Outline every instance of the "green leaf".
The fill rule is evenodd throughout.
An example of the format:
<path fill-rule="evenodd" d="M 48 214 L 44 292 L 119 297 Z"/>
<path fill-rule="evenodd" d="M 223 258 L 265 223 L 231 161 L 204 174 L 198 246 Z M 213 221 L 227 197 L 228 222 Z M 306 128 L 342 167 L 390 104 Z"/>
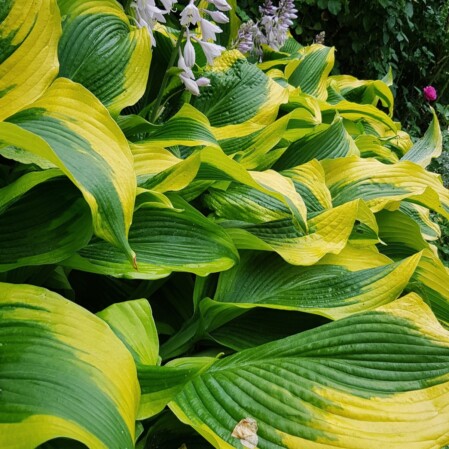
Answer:
<path fill-rule="evenodd" d="M 331 159 L 348 156 L 358 156 L 360 153 L 353 139 L 346 131 L 344 127 L 342 118 L 337 117 L 327 129 L 315 133 L 313 132 L 291 144 L 274 165 L 275 170 L 282 170 L 292 168 L 310 161 L 314 159 L 320 160 L 325 159 Z"/>
<path fill-rule="evenodd" d="M 213 272 L 222 271 L 231 267 L 238 259 L 238 254 L 232 242 L 226 233 L 187 203 L 174 195 L 170 195 L 169 198 L 177 210 L 143 205 L 135 213 L 129 235 L 129 242 L 139 254 L 138 270 L 134 269 L 122 252 L 107 243 L 99 241 L 93 241 L 75 255 L 62 263 L 66 266 L 89 272 L 128 278 L 143 279 L 156 279 L 168 276 L 173 271 L 181 271 L 194 273 L 203 276 Z"/>
<path fill-rule="evenodd" d="M 0 387 L 2 399 L 0 403 L 0 447 L 20 449 L 34 448 L 47 441 L 59 437 L 74 439 L 84 444 L 91 449 L 130 449 L 134 448 L 135 416 L 139 398 L 139 389 L 134 362 L 125 347 L 104 322 L 77 305 L 50 291 L 32 286 L 0 283 L 0 290 Z"/>
<path fill-rule="evenodd" d="M 311 329 L 327 322 L 327 320 L 319 316 L 299 312 L 270 309 L 255 308 L 251 310 L 212 331 L 209 336 L 219 343 L 232 349 L 238 351 L 257 346 Z"/>
<path fill-rule="evenodd" d="M 145 91 L 151 59 L 151 49 L 149 35 L 146 29 L 131 26 L 128 18 L 118 3 L 113 0 L 92 0 L 88 2 L 81 0 L 58 0 L 58 4 L 64 17 L 63 30 L 58 53 L 61 66 L 59 76 L 68 78 L 83 85 L 93 93 L 110 111 L 113 115 L 117 115 L 124 107 L 132 105 L 138 101 Z"/>
<path fill-rule="evenodd" d="M 91 209 L 94 230 L 97 235 L 122 249 L 131 261 L 135 256 L 127 241 L 127 234 L 131 222 L 136 190 L 136 182 L 132 164 L 132 156 L 126 139 L 103 105 L 86 89 L 67 79 L 58 78 L 42 97 L 26 109 L 9 118 L 7 122 L 0 123 L 0 141 L 24 149 L 47 159 L 63 171 L 80 190 Z"/>
<path fill-rule="evenodd" d="M 20 178 L 14 183 L 0 190 L 0 257 L 0 272 L 28 265 L 40 265 L 56 263 L 69 257 L 87 244 L 92 235 L 91 215 L 88 206 L 77 189 L 64 178 L 59 178 L 33 185 L 38 177 L 30 178 L 37 173 L 30 173 Z M 57 170 L 48 170 L 54 173 L 49 176 L 61 176 L 61 172 Z"/>
<path fill-rule="evenodd" d="M 425 168 L 430 163 L 432 159 L 440 156 L 443 148 L 442 140 L 442 136 L 437 116 L 433 108 L 431 108 L 433 119 L 422 139 L 416 142 L 412 148 L 400 159 L 403 160 L 408 160 L 416 163 Z"/>
<path fill-rule="evenodd" d="M 197 376 L 214 363 L 216 359 L 208 357 L 192 357 L 176 359 L 163 366 L 140 366 L 138 371 L 139 381 L 141 388 L 141 403 L 138 415 L 138 419 L 145 419 L 155 415 L 164 409 L 167 404 L 181 391 L 185 384 Z"/>
<path fill-rule="evenodd" d="M 332 196 L 334 205 L 343 204 L 356 198 L 362 198 L 374 213 L 390 205 L 397 205 L 399 201 L 406 199 L 438 212 L 444 216 L 449 218 L 449 193 L 443 186 L 438 175 L 426 171 L 418 165 L 409 161 L 400 161 L 395 164 L 385 164 L 373 159 L 360 159 L 356 157 L 349 157 L 338 159 L 321 161 L 326 175 L 326 182 Z"/>
<path fill-rule="evenodd" d="M 351 449 L 374 449 L 382 445 L 394 449 L 401 449 L 411 445 L 418 449 L 429 449 L 429 440 L 435 448 L 448 443 L 449 426 L 444 413 L 448 405 L 449 334 L 441 328 L 428 308 L 417 295 L 412 294 L 393 303 L 371 312 L 362 313 L 277 341 L 244 351 L 216 362 L 207 370 L 187 383 L 169 406 L 182 422 L 190 425 L 215 447 L 220 449 L 241 448 L 244 440 L 236 432 L 249 418 L 257 423 L 257 441 L 253 438 L 253 446 L 263 449 L 278 447 L 310 449 L 336 446 Z"/>
<path fill-rule="evenodd" d="M 249 63 L 236 49 L 224 53 L 214 61 L 214 66 L 203 75 L 211 79 L 211 86 L 204 89 L 199 97 L 195 98 L 194 105 L 197 109 L 207 116 L 212 126 L 216 128 L 214 132 L 218 140 L 233 137 L 242 137 L 255 131 L 255 127 L 259 129 L 275 121 L 280 105 L 287 101 L 288 96 L 287 91 L 268 77 L 254 65 Z"/>
<path fill-rule="evenodd" d="M 290 84 L 296 87 L 300 87 L 302 92 L 314 96 L 321 100 L 327 100 L 327 92 L 326 88 L 328 75 L 332 69 L 334 62 L 334 48 L 328 47 L 318 44 L 314 44 L 299 50 L 302 55 L 302 59 L 293 61 L 288 64 L 285 69 L 285 74 Z"/>
<path fill-rule="evenodd" d="M 120 338 L 134 358 L 137 365 L 156 365 L 159 361 L 159 343 L 157 331 L 153 318 L 151 307 L 146 299 L 136 300 L 113 304 L 96 315 L 106 321 L 118 338 Z"/>
<path fill-rule="evenodd" d="M 264 307 L 287 310 L 295 310 L 319 314 L 332 319 L 336 319 L 362 311 L 372 309 L 395 300 L 406 286 L 415 270 L 420 258 L 420 253 L 403 261 L 373 268 L 352 271 L 338 264 L 338 257 L 334 265 L 316 265 L 308 267 L 293 266 L 285 262 L 280 258 L 265 252 L 259 253 L 242 253 L 240 263 L 230 270 L 220 274 L 216 293 L 214 299 L 222 303 L 231 303 L 242 308 Z"/>

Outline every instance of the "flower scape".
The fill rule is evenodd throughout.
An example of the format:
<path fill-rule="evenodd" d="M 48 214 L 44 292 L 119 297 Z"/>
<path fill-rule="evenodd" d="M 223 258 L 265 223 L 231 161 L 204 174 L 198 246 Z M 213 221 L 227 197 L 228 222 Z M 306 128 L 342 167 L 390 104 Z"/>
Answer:
<path fill-rule="evenodd" d="M 360 80 L 350 75 L 334 75 L 335 49 L 325 45 L 323 32 L 307 47 L 292 39 L 288 29 L 299 17 L 293 1 L 263 2 L 258 20 L 241 23 L 234 0 L 130 0 L 4 0 L 0 5 L 0 449 L 190 449 L 194 448 L 241 449 L 440 449 L 449 446 L 449 275 L 432 244 L 442 235 L 434 214 L 449 219 L 449 195 L 439 176 L 425 169 L 442 152 L 442 136 L 436 113 L 429 104 L 438 98 L 434 86 L 422 90 L 430 127 L 414 142 L 393 117 L 392 75 L 380 80 Z"/>

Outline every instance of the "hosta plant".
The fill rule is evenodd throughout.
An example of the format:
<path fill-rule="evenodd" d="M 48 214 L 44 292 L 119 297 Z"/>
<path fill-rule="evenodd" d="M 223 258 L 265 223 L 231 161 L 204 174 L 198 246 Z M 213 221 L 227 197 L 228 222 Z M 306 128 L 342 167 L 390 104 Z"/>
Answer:
<path fill-rule="evenodd" d="M 189 2 L 200 11 L 226 11 L 229 17 L 218 42 L 231 48 L 207 63 L 192 23 L 177 28 L 175 18 L 186 10 L 166 0 L 166 25 L 152 23 L 151 34 L 136 18 L 136 5 L 108 0 L 5 0 L 0 6 L 0 445 L 1 449 L 61 449 L 250 448 L 440 449 L 449 444 L 449 277 L 432 244 L 441 234 L 429 212 L 449 219 L 449 194 L 438 176 L 425 170 L 430 161 L 441 153 L 441 134 L 436 114 L 429 109 L 430 127 L 416 143 L 391 119 L 395 102 L 388 86 L 392 79 L 362 81 L 350 76 L 332 76 L 335 49 L 316 44 L 305 48 L 289 39 L 277 50 L 264 45 L 262 59 L 256 66 L 232 47 L 239 25 L 230 1 Z M 189 51 L 189 40 L 197 56 L 189 81 L 205 78 L 190 95 L 176 59 Z"/>

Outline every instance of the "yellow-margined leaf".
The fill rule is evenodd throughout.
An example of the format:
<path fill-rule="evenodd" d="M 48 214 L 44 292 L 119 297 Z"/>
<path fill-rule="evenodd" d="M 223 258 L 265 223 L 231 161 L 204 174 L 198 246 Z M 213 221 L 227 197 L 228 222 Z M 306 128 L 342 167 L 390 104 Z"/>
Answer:
<path fill-rule="evenodd" d="M 331 193 L 334 205 L 338 205 L 361 197 L 374 212 L 381 210 L 390 204 L 407 199 L 433 210 L 449 219 L 449 192 L 444 188 L 438 175 L 425 171 L 421 166 L 409 161 L 401 161 L 395 164 L 385 164 L 373 159 L 362 159 L 353 157 L 322 161 L 322 165 L 326 174 L 326 182 Z"/>
<path fill-rule="evenodd" d="M 127 241 L 127 234 L 131 221 L 136 191 L 136 182 L 132 162 L 132 156 L 126 139 L 103 105 L 85 87 L 66 79 L 58 78 L 41 98 L 25 109 L 9 118 L 7 122 L 0 123 L 1 141 L 24 149 L 47 159 L 62 170 L 81 191 L 92 212 L 94 230 L 97 235 L 123 249 L 131 260 L 135 256 Z"/>
<path fill-rule="evenodd" d="M 287 263 L 280 258 L 265 252 L 245 252 L 236 266 L 220 275 L 216 293 L 214 299 L 220 303 L 231 304 L 241 308 L 264 307 L 278 309 L 302 311 L 321 315 L 336 320 L 355 313 L 372 309 L 397 299 L 407 285 L 415 270 L 421 257 L 419 253 L 402 261 L 365 269 L 349 270 L 344 266 L 339 264 L 339 256 L 334 256 L 332 264 L 328 263 L 306 267 L 294 266 Z"/>
<path fill-rule="evenodd" d="M 59 65 L 57 55 L 57 47 L 61 32 L 60 14 L 55 0 L 4 0 L 1 7 L 0 28 L 0 120 L 4 120 L 40 97 L 50 85 L 58 73 Z"/>
<path fill-rule="evenodd" d="M 117 115 L 124 107 L 132 105 L 138 101 L 145 91 L 151 59 L 150 37 L 146 29 L 132 26 L 127 16 L 117 2 L 113 0 L 57 0 L 64 18 L 63 25 L 63 32 L 59 46 L 59 58 L 61 66 L 59 75 L 81 83 L 100 99 L 113 115 Z"/>
<path fill-rule="evenodd" d="M 327 78 L 334 64 L 334 48 L 328 47 L 318 44 L 314 44 L 300 49 L 301 59 L 292 61 L 285 67 L 285 74 L 290 84 L 296 87 L 300 87 L 302 92 L 316 97 L 321 100 L 327 100 Z"/>
<path fill-rule="evenodd" d="M 220 360 L 185 385 L 169 406 L 182 421 L 190 425 L 218 449 L 242 448 L 242 440 L 234 430 L 242 421 L 251 419 L 253 424 L 253 445 L 260 449 L 270 449 L 274 447 L 310 449 L 334 448 L 357 449 L 376 449 L 380 447 L 391 449 L 438 449 L 449 444 L 448 408 L 449 404 L 449 334 L 438 323 L 428 307 L 417 295 L 411 294 L 376 310 L 357 314 L 284 339 L 246 350 Z"/>
<path fill-rule="evenodd" d="M 133 449 L 136 413 L 140 394 L 136 370 L 131 354 L 103 321 L 79 306 L 54 293 L 39 287 L 0 283 L 0 386 L 1 392 L 0 413 L 3 417 L 0 424 L 0 448 L 29 449 L 37 447 L 48 440 L 63 437 L 79 441 L 91 449 Z"/>
<path fill-rule="evenodd" d="M 345 247 L 351 234 L 356 219 L 359 213 L 359 199 L 338 207 L 324 211 L 308 221 L 308 233 L 301 232 L 293 223 L 291 219 L 280 220 L 252 225 L 240 222 L 226 221 L 222 223 L 238 248 L 243 249 L 251 249 L 276 252 L 287 262 L 294 265 L 313 265 L 328 253 L 337 254 Z"/>
<path fill-rule="evenodd" d="M 442 151 L 442 135 L 437 116 L 433 108 L 431 108 L 433 116 L 432 121 L 422 139 L 415 143 L 413 147 L 400 159 L 403 160 L 410 160 L 424 167 L 425 167 L 430 163 L 432 158 L 436 158 L 440 156 Z"/>

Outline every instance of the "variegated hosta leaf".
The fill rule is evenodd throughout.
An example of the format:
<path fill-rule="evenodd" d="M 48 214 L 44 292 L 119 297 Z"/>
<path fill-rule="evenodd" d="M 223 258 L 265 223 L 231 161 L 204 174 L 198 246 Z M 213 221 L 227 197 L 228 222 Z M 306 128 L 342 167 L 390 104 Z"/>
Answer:
<path fill-rule="evenodd" d="M 383 106 L 388 109 L 390 117 L 392 116 L 394 104 L 394 98 L 392 92 L 384 81 L 380 80 L 359 80 L 353 76 L 343 75 L 336 75 L 329 78 L 329 82 L 334 83 L 333 86 L 337 88 L 340 93 L 346 100 L 362 104 L 371 104 L 376 107 L 379 100 L 380 100 Z"/>
<path fill-rule="evenodd" d="M 326 182 L 332 196 L 334 206 L 359 198 L 363 199 L 375 213 L 390 204 L 407 199 L 433 210 L 449 219 L 449 192 L 444 188 L 438 175 L 426 171 L 418 165 L 409 161 L 401 161 L 395 164 L 384 164 L 374 159 L 362 159 L 355 157 L 349 157 L 340 159 L 321 161 L 326 175 Z"/>
<path fill-rule="evenodd" d="M 212 129 L 206 116 L 195 108 L 188 104 L 184 104 L 180 111 L 167 121 L 164 125 L 156 126 L 139 118 L 139 123 L 137 128 L 140 132 L 145 131 L 149 132 L 149 136 L 139 143 L 150 143 L 157 146 L 167 147 L 177 145 L 182 145 L 191 147 L 202 146 L 208 146 L 219 147 L 218 143 L 214 136 Z"/>
<path fill-rule="evenodd" d="M 159 361 L 159 343 L 157 331 L 153 318 L 151 307 L 147 300 L 142 299 L 116 303 L 96 314 L 105 321 L 106 321 L 118 338 L 120 338 L 132 355 L 137 365 L 156 365 Z"/>
<path fill-rule="evenodd" d="M 334 264 L 318 265 L 307 267 L 299 267 L 288 264 L 280 258 L 264 252 L 260 253 L 248 252 L 242 254 L 240 263 L 230 270 L 220 274 L 215 300 L 224 303 L 231 303 L 243 308 L 262 307 L 303 311 L 319 314 L 332 319 L 338 319 L 358 312 L 372 309 L 395 300 L 402 292 L 415 270 L 420 258 L 420 253 L 400 262 L 359 270 L 350 270 L 338 264 L 338 255 L 334 260 Z"/>
<path fill-rule="evenodd" d="M 311 115 L 309 110 L 303 108 L 299 108 L 285 115 L 269 125 L 260 129 L 253 133 L 240 138 L 231 137 L 220 140 L 220 144 L 226 154 L 233 154 L 240 163 L 247 169 L 257 169 L 262 170 L 272 166 L 273 162 L 277 160 L 285 150 L 285 146 L 289 142 L 281 142 L 282 138 L 293 140 L 300 138 L 314 131 L 317 125 L 316 117 Z M 279 144 L 280 148 L 276 148 Z"/>
<path fill-rule="evenodd" d="M 70 256 L 87 244 L 92 235 L 92 220 L 88 206 L 77 189 L 65 178 L 60 178 L 63 174 L 58 170 L 48 170 L 43 172 L 31 173 L 24 175 L 12 184 L 0 190 L 0 272 L 7 271 L 21 266 L 40 265 L 56 263 Z M 44 176 L 40 176 L 40 182 L 33 186 L 39 179 L 38 174 L 47 175 L 47 172 L 53 172 L 52 177 L 59 175 L 58 179 L 51 179 L 45 182 Z M 3 204 L 5 199 L 9 200 L 7 205 Z"/>
<path fill-rule="evenodd" d="M 429 248 L 429 244 L 424 240 L 418 223 L 409 215 L 399 210 L 393 211 L 383 210 L 376 214 L 376 218 L 380 229 L 379 236 L 382 241 L 386 244 L 380 247 L 380 251 L 392 258 L 406 257 L 419 251 Z"/>
<path fill-rule="evenodd" d="M 403 160 L 409 160 L 425 167 L 431 162 L 431 159 L 440 156 L 442 151 L 442 136 L 437 116 L 433 108 L 431 108 L 433 119 L 422 139 L 415 143 L 413 147 L 400 159 Z"/>
<path fill-rule="evenodd" d="M 185 159 L 180 159 L 168 150 L 150 143 L 142 143 L 138 144 L 129 144 L 134 158 L 134 168 L 136 173 L 138 185 L 141 187 L 158 192 L 175 191 L 181 190 L 188 186 L 195 178 L 200 167 L 201 162 L 200 153 L 195 153 Z"/>
<path fill-rule="evenodd" d="M 317 449 L 321 448 L 376 449 L 381 446 L 390 449 L 403 449 L 408 446 L 417 449 L 438 449 L 449 443 L 449 425 L 447 417 L 449 398 L 449 335 L 437 322 L 429 309 L 416 294 L 411 294 L 377 310 L 354 315 L 303 333 L 247 350 L 218 361 L 188 383 L 169 405 L 180 420 L 190 425 L 218 449 L 242 448 L 242 440 L 232 435 L 238 423 L 249 418 L 257 423 L 257 449 L 286 448 Z"/>
<path fill-rule="evenodd" d="M 330 321 L 325 318 L 320 316 L 291 310 L 281 310 L 268 308 L 257 307 L 248 311 L 227 323 L 208 333 L 208 336 L 220 344 L 237 351 L 257 346 L 311 329 Z"/>
<path fill-rule="evenodd" d="M 0 142 L 19 147 L 45 158 L 61 169 L 80 190 L 91 209 L 94 229 L 98 236 L 121 248 L 132 261 L 134 254 L 127 241 L 127 234 L 131 221 L 135 197 L 136 185 L 131 153 L 126 139 L 103 105 L 85 87 L 66 79 L 61 78 L 56 80 L 43 96 L 29 107 L 9 118 L 7 122 L 0 123 Z"/>
<path fill-rule="evenodd" d="M 355 139 L 355 143 L 360 152 L 361 157 L 366 158 L 375 158 L 381 162 L 388 163 L 395 163 L 399 161 L 399 159 L 396 153 L 384 145 L 382 143 L 378 137 L 371 135 L 360 135 Z"/>
<path fill-rule="evenodd" d="M 291 219 L 280 220 L 253 225 L 240 222 L 226 221 L 222 223 L 238 248 L 243 249 L 252 249 L 266 251 L 275 251 L 287 262 L 294 265 L 313 265 L 324 256 L 329 253 L 338 254 L 346 245 L 351 234 L 356 219 L 359 214 L 359 201 L 357 200 L 323 212 L 308 221 L 308 233 L 304 234 L 298 227 L 294 225 Z"/>
<path fill-rule="evenodd" d="M 135 416 L 139 400 L 139 387 L 134 363 L 130 353 L 104 322 L 84 309 L 54 293 L 38 287 L 0 283 L 0 387 L 2 399 L 0 403 L 0 448 L 30 449 L 54 438 L 63 437 L 76 440 L 84 444 L 90 449 L 134 449 Z"/>
<path fill-rule="evenodd" d="M 291 178 L 298 193 L 303 199 L 306 206 L 309 219 L 314 215 L 332 207 L 332 201 L 330 193 L 325 183 L 325 175 L 322 167 L 318 161 L 314 160 L 309 162 L 281 172 L 285 176 Z"/>
<path fill-rule="evenodd" d="M 34 101 L 44 93 L 58 73 L 59 65 L 57 55 L 57 47 L 61 32 L 60 15 L 55 0 L 4 0 L 1 7 L 0 20 L 0 120 L 7 118 Z"/>
<path fill-rule="evenodd" d="M 300 87 L 302 92 L 316 97 L 321 100 L 327 100 L 327 92 L 326 88 L 327 82 L 327 78 L 334 64 L 334 48 L 328 47 L 318 44 L 314 44 L 299 50 L 302 54 L 302 58 L 298 60 L 294 60 L 287 65 L 285 69 L 285 74 L 290 84 L 296 87 Z"/>
<path fill-rule="evenodd" d="M 417 204 L 411 203 L 406 201 L 402 201 L 399 210 L 404 213 L 408 215 L 417 223 L 420 228 L 423 238 L 429 241 L 436 240 L 441 237 L 441 230 L 438 224 L 431 219 L 429 209 L 426 208 Z"/>
<path fill-rule="evenodd" d="M 233 266 L 238 261 L 238 254 L 230 238 L 220 227 L 209 220 L 187 203 L 178 197 L 173 195 L 168 198 L 176 209 L 156 207 L 150 204 L 142 204 L 134 214 L 129 236 L 129 242 L 139 255 L 138 262 L 138 270 L 134 268 L 121 251 L 105 242 L 99 241 L 93 241 L 75 255 L 62 263 L 67 266 L 84 271 L 120 277 L 140 279 L 156 279 L 165 277 L 174 271 L 189 272 L 204 276 L 210 273 L 226 270 Z"/>
<path fill-rule="evenodd" d="M 343 121 L 340 117 L 336 117 L 333 123 L 326 129 L 316 133 L 312 132 L 305 137 L 292 143 L 273 166 L 277 170 L 282 170 L 292 168 L 310 161 L 314 159 L 320 160 L 325 159 L 331 159 L 355 155 L 359 157 L 360 153 L 353 139 L 346 131 L 343 125 Z"/>
<path fill-rule="evenodd" d="M 210 357 L 192 357 L 190 358 L 180 358 L 172 361 L 163 366 L 142 366 L 138 367 L 138 375 L 142 393 L 140 406 L 138 414 L 138 419 L 145 419 L 153 416 L 162 411 L 169 402 L 181 391 L 185 384 L 194 378 L 217 360 Z"/>
<path fill-rule="evenodd" d="M 201 96 L 195 99 L 194 106 L 206 115 L 214 129 L 215 137 L 219 140 L 230 138 L 241 138 L 261 129 L 275 121 L 280 105 L 288 100 L 288 92 L 267 76 L 260 69 L 249 63 L 237 49 L 223 53 L 220 57 L 216 58 L 213 67 L 204 75 L 211 79 L 211 87 L 203 89 Z"/>
<path fill-rule="evenodd" d="M 449 329 L 449 273 L 437 256 L 430 250 L 428 249 L 423 251 L 423 254 L 408 288 L 420 294 L 431 307 L 436 316 L 445 327 Z"/>
<path fill-rule="evenodd" d="M 356 221 L 352 230 L 349 240 L 350 243 L 355 246 L 360 246 L 364 247 L 379 243 L 379 227 L 375 216 L 364 201 L 359 201 Z"/>
<path fill-rule="evenodd" d="M 321 101 L 319 102 L 323 117 L 323 121 L 328 121 L 331 116 L 337 112 L 341 117 L 352 121 L 365 120 L 380 137 L 383 137 L 385 133 L 392 132 L 392 138 L 397 135 L 398 131 L 397 126 L 389 116 L 372 105 L 362 105 L 347 101 L 342 101 L 334 105 L 329 104 Z"/>
<path fill-rule="evenodd" d="M 240 164 L 224 154 L 223 152 L 215 148 L 205 148 L 200 152 L 201 164 L 197 177 L 199 181 L 205 180 L 222 181 L 233 181 L 244 186 L 248 187 L 247 191 L 256 195 L 260 192 L 267 202 L 272 202 L 287 208 L 291 211 L 291 215 L 294 217 L 296 225 L 303 229 L 307 228 L 305 221 L 307 212 L 302 198 L 298 195 L 289 179 L 272 170 L 261 172 L 253 171 L 249 172 Z"/>
<path fill-rule="evenodd" d="M 64 18 L 63 23 L 63 33 L 59 44 L 60 76 L 65 77 L 82 84 L 92 92 L 110 111 L 113 115 L 117 115 L 124 107 L 132 105 L 138 101 L 145 91 L 151 59 L 151 50 L 149 34 L 145 28 L 140 29 L 135 26 L 131 26 L 129 19 L 117 2 L 113 0 L 58 0 L 58 4 Z"/>

